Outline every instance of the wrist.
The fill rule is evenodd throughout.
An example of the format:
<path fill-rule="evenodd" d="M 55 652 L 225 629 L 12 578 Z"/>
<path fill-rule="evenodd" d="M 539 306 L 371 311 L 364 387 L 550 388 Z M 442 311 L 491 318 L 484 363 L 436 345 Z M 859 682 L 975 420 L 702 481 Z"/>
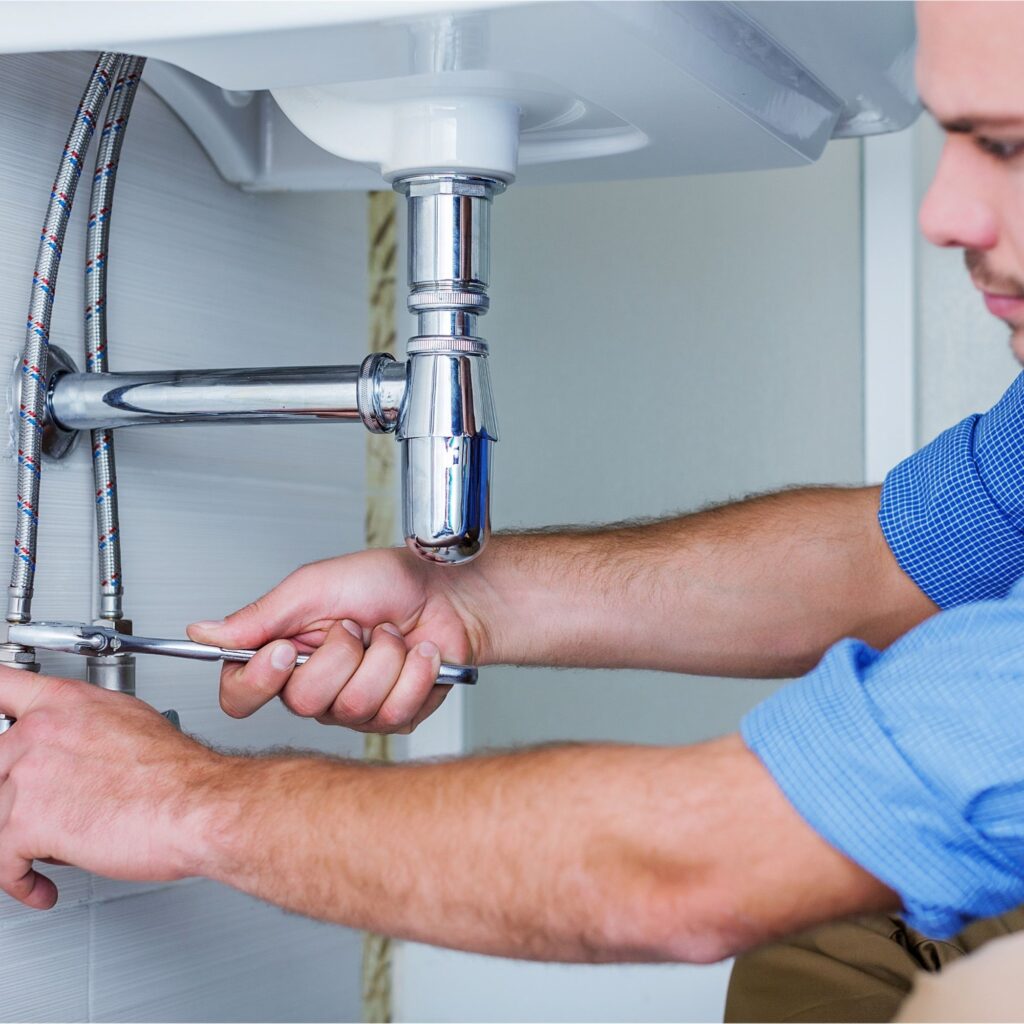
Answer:
<path fill-rule="evenodd" d="M 261 760 L 255 758 L 224 755 L 210 752 L 210 758 L 200 774 L 189 781 L 183 825 L 179 832 L 182 843 L 178 852 L 182 865 L 182 875 L 208 878 L 219 881 L 231 881 L 244 859 L 246 809 L 251 796 L 259 793 L 259 780 L 253 777 Z"/>
<path fill-rule="evenodd" d="M 507 582 L 510 551 L 516 539 L 511 536 L 491 537 L 483 553 L 468 565 L 459 567 L 431 567 L 433 583 L 456 612 L 467 634 L 474 664 L 480 665 L 512 663 L 518 660 L 509 641 L 517 609 L 515 602 L 509 601 L 505 589 Z"/>

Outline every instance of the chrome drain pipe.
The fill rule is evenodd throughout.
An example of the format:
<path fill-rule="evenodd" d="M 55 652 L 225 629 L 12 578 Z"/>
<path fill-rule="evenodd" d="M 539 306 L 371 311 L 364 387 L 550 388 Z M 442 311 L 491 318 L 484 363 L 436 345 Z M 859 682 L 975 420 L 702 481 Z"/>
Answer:
<path fill-rule="evenodd" d="M 499 439 L 485 342 L 477 333 L 477 321 L 488 309 L 491 203 L 506 185 L 497 179 L 457 174 L 422 174 L 396 181 L 394 188 L 408 197 L 408 309 L 418 317 L 418 332 L 408 343 L 408 395 L 396 432 L 402 447 L 403 525 L 406 544 L 422 558 L 442 564 L 461 564 L 473 558 L 483 549 L 490 531 L 490 483 L 493 444 Z"/>

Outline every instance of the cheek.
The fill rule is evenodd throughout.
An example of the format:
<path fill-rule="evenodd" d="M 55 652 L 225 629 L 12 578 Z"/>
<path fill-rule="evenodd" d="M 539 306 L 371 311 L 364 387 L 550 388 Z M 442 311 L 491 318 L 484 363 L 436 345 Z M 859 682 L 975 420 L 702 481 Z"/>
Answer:
<path fill-rule="evenodd" d="M 993 213 L 999 225 L 999 236 L 1014 259 L 1014 268 L 1018 276 L 1024 276 L 1024 158 L 1021 158 L 1021 167 L 1008 174 L 997 192 Z"/>

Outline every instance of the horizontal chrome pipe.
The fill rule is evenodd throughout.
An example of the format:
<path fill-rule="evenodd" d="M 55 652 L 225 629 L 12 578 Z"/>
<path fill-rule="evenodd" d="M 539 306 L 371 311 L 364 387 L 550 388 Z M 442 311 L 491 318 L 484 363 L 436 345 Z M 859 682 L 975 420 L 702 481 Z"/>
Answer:
<path fill-rule="evenodd" d="M 54 376 L 49 387 L 48 413 L 55 425 L 68 431 L 145 425 L 225 422 L 254 423 L 364 422 L 373 429 L 391 430 L 397 422 L 405 389 L 406 365 L 384 357 L 369 357 L 362 365 L 166 371 L 96 374 L 67 373 Z"/>

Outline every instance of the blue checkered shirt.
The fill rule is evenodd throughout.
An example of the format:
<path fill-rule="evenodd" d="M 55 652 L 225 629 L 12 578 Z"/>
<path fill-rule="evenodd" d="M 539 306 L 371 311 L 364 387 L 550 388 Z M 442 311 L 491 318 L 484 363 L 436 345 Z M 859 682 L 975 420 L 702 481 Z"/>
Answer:
<path fill-rule="evenodd" d="M 1024 903 L 1024 373 L 988 414 L 970 416 L 892 470 L 883 488 L 878 521 L 900 566 L 943 610 L 882 653 L 852 638 L 835 645 L 810 675 L 786 687 L 748 714 L 742 724 L 743 737 L 799 812 L 825 839 L 900 894 L 908 924 L 936 937 L 951 936 L 972 919 L 993 915 Z"/>

